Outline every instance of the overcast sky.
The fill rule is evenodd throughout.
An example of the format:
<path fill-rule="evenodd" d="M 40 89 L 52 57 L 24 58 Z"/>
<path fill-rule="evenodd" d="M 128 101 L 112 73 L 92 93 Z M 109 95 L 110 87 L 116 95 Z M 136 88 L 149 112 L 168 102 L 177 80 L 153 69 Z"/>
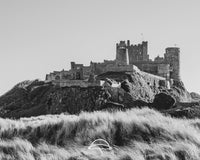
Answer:
<path fill-rule="evenodd" d="M 181 76 L 184 83 L 188 90 L 200 93 L 200 76 L 198 70 L 200 66 L 200 2 L 199 0 L 0 0 L 0 71 L 1 75 L 0 80 L 0 95 L 12 88 L 15 84 L 24 80 L 40 79 L 45 80 L 45 74 L 56 70 L 69 69 L 71 60 L 88 65 L 90 61 L 102 62 L 105 59 L 115 60 L 115 46 L 118 41 L 128 39 L 133 43 L 139 43 L 143 40 L 148 41 L 150 58 L 153 58 L 158 55 L 163 56 L 166 47 L 179 46 L 181 53 Z"/>

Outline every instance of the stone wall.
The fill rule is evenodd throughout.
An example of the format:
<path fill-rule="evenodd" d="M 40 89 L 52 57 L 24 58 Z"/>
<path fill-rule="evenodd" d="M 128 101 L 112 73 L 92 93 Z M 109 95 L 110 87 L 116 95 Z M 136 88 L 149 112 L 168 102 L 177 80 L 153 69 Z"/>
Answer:
<path fill-rule="evenodd" d="M 91 66 L 84 66 L 83 69 L 83 79 L 88 79 L 91 73 L 92 73 L 92 69 Z"/>
<path fill-rule="evenodd" d="M 72 72 L 71 71 L 67 71 L 63 70 L 61 71 L 55 71 L 51 73 L 46 75 L 46 77 L 45 81 L 48 82 L 56 80 L 67 79 L 72 79 Z"/>
<path fill-rule="evenodd" d="M 168 64 L 163 64 L 165 63 L 161 64 L 158 64 L 158 75 L 162 77 L 164 77 L 168 79 L 170 78 L 170 65 Z"/>
<path fill-rule="evenodd" d="M 103 73 L 107 71 L 109 67 L 115 66 L 116 65 L 116 61 L 115 60 L 113 61 L 114 60 L 108 61 L 109 60 L 104 60 L 104 62 L 103 63 L 99 63 L 91 62 L 91 66 L 90 64 L 92 72 L 96 75 L 102 74 Z"/>
<path fill-rule="evenodd" d="M 166 82 L 165 83 L 167 86 L 167 82 L 166 78 L 154 75 L 144 72 L 141 71 L 142 74 L 140 75 L 142 75 L 144 79 L 147 83 L 148 84 L 152 87 L 158 88 L 160 85 L 160 81 Z"/>
<path fill-rule="evenodd" d="M 100 86 L 100 82 L 96 81 L 98 82 L 95 82 L 91 83 L 86 81 L 80 80 L 55 80 L 51 82 L 53 83 L 51 84 L 53 84 L 60 87 L 69 87 L 76 86 L 83 87 L 96 86 Z"/>
<path fill-rule="evenodd" d="M 116 65 L 112 66 L 107 66 L 104 71 L 107 72 L 111 72 L 109 71 L 114 72 L 133 72 L 134 70 L 133 65 Z"/>
<path fill-rule="evenodd" d="M 151 74 L 156 75 L 163 77 L 167 79 L 169 79 L 170 67 L 170 65 L 169 64 L 165 62 L 163 62 L 159 63 L 161 62 L 147 61 L 146 62 L 144 61 L 140 62 L 135 62 L 135 64 L 139 69 L 143 71 Z"/>

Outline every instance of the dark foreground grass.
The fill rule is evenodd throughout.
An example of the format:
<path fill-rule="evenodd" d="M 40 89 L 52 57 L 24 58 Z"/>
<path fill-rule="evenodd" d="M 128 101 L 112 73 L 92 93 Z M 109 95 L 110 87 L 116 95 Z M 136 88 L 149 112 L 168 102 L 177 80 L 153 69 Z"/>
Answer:
<path fill-rule="evenodd" d="M 153 110 L 147 109 L 133 109 L 125 112 L 120 111 L 115 113 L 102 112 L 86 113 L 82 113 L 78 116 L 56 115 L 50 115 L 28 118 L 23 118 L 17 121 L 8 119 L 0 119 L 0 159 L 8 160 L 77 160 L 88 160 L 108 159 L 125 160 L 200 160 L 200 120 L 175 119 L 170 117 L 167 117 Z M 99 150 L 88 150 L 89 143 L 98 138 L 106 139 L 109 142 L 113 149 L 112 151 L 103 151 L 103 155 Z"/>

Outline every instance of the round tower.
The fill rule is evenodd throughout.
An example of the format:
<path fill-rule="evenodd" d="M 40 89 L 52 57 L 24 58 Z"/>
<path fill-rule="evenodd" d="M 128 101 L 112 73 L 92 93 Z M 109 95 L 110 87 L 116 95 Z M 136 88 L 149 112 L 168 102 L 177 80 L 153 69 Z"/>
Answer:
<path fill-rule="evenodd" d="M 166 52 L 164 56 L 165 57 L 165 61 L 170 64 L 170 78 L 176 80 L 180 80 L 180 49 L 177 47 L 168 47 L 170 48 L 166 48 Z"/>

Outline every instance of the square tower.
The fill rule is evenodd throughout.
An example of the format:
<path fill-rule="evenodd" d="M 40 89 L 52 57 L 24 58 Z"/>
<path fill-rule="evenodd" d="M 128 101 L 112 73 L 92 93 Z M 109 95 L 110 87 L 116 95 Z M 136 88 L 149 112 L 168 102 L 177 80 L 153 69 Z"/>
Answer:
<path fill-rule="evenodd" d="M 173 70 L 170 73 L 170 78 L 176 80 L 180 80 L 180 49 L 177 47 L 168 47 L 165 52 L 167 53 L 164 54 L 164 58 L 166 62 L 170 64 L 170 68 Z"/>

